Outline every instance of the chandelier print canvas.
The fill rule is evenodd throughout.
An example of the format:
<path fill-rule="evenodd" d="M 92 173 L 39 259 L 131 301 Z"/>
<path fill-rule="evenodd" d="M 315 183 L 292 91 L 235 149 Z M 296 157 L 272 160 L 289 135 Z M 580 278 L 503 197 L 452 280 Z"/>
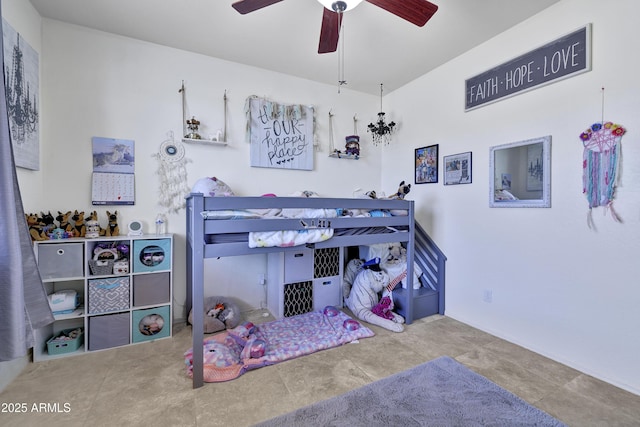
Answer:
<path fill-rule="evenodd" d="M 3 19 L 4 78 L 6 89 L 6 98 L 9 120 L 11 138 L 16 166 L 33 170 L 39 170 L 39 59 L 38 54 L 24 39 L 20 34 Z"/>

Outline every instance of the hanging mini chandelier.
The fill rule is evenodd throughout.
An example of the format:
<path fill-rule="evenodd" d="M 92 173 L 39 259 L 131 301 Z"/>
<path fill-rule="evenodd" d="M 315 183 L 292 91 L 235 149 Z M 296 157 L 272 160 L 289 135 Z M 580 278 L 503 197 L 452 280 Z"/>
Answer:
<path fill-rule="evenodd" d="M 373 143 L 376 147 L 381 144 L 388 145 L 391 140 L 391 135 L 396 125 L 396 123 L 392 121 L 387 124 L 385 121 L 385 114 L 382 110 L 382 99 L 383 85 L 381 82 L 380 96 L 381 100 L 380 104 L 381 104 L 380 110 L 381 110 L 378 114 L 378 119 L 376 123 L 370 123 L 368 126 L 368 131 L 372 134 Z"/>

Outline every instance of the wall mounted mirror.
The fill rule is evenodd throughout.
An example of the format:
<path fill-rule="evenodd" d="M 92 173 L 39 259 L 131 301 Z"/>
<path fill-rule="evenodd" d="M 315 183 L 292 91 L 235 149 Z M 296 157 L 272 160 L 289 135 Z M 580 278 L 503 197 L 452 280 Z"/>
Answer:
<path fill-rule="evenodd" d="M 551 148 L 551 135 L 543 137 L 490 147 L 490 190 L 489 201 L 490 207 L 551 207 L 550 170 Z"/>

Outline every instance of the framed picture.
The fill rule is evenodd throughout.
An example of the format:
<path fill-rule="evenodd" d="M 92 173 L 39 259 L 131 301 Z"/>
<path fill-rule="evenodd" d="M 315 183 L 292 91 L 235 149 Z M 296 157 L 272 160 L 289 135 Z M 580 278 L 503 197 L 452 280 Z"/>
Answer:
<path fill-rule="evenodd" d="M 466 153 L 454 154 L 456 155 L 443 156 L 444 172 L 444 185 L 468 184 L 472 182 L 472 152 L 464 152 Z"/>
<path fill-rule="evenodd" d="M 415 184 L 432 183 L 438 183 L 438 144 L 415 149 L 415 155 L 414 159 L 415 165 Z"/>

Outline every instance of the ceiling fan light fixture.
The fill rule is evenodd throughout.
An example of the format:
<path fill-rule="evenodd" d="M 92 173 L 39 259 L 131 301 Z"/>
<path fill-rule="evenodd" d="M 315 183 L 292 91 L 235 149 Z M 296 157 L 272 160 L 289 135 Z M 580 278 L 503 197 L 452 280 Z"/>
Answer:
<path fill-rule="evenodd" d="M 338 12 L 344 12 L 353 9 L 358 5 L 364 0 L 318 0 L 324 7 L 331 11 Z"/>

